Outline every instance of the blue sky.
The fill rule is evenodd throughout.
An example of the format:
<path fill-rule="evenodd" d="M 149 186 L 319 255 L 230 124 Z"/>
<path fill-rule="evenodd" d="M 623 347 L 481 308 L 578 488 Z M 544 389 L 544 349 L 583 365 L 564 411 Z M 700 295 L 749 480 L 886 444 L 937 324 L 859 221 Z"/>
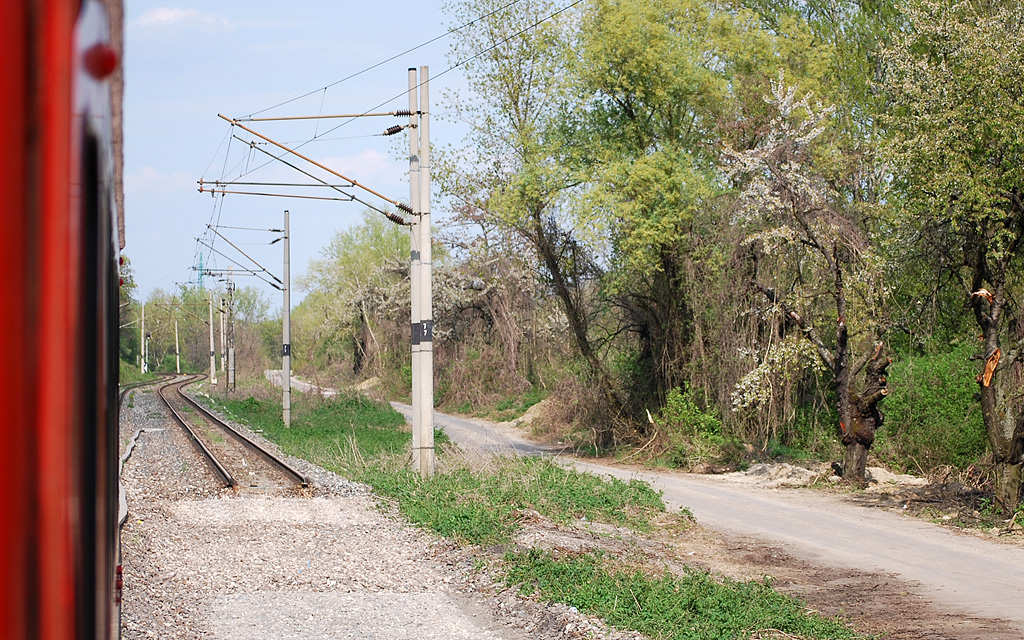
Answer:
<path fill-rule="evenodd" d="M 291 116 L 407 109 L 407 68 L 429 65 L 431 81 L 431 140 L 434 147 L 458 142 L 460 127 L 442 119 L 440 104 L 444 90 L 457 89 L 464 80 L 458 70 L 441 75 L 448 67 L 448 37 L 321 92 L 317 90 L 443 34 L 449 25 L 438 4 L 402 2 L 261 1 L 181 4 L 128 0 L 126 8 L 125 87 L 125 145 L 126 255 L 131 259 L 140 300 L 158 288 L 168 291 L 197 277 L 192 270 L 197 244 L 212 219 L 225 226 L 280 228 L 284 209 L 291 210 L 291 269 L 294 283 L 336 232 L 361 219 L 364 208 L 361 204 L 233 195 L 223 198 L 222 207 L 208 194 L 199 194 L 197 180 L 220 180 L 227 164 L 232 178 L 265 163 L 267 156 L 255 152 L 247 160 L 244 145 L 235 140 L 229 156 L 225 152 L 231 126 L 217 116 L 243 117 L 311 92 L 315 93 L 261 115 Z M 319 134 L 318 141 L 302 146 L 302 153 L 394 199 L 408 201 L 406 135 L 385 138 L 375 134 L 408 119 L 364 118 L 323 134 L 341 121 L 247 124 L 281 142 L 298 143 Z M 223 234 L 278 277 L 282 269 L 282 244 L 269 245 L 271 233 L 221 229 Z M 304 177 L 276 162 L 246 176 L 251 181 L 298 181 Z M 237 279 L 238 285 L 258 286 L 277 303 L 280 293 L 250 277 Z M 219 238 L 215 247 L 243 263 L 248 262 Z M 227 268 L 232 262 L 214 253 L 215 267 Z M 293 305 L 302 299 L 301 291 L 293 292 Z M 445 215 L 435 200 L 435 218 Z"/>

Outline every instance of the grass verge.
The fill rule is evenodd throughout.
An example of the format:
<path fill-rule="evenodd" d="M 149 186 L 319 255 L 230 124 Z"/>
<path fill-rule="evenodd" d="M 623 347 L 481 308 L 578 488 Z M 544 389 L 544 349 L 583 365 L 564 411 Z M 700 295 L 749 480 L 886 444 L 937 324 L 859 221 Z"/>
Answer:
<path fill-rule="evenodd" d="M 625 568 L 605 555 L 587 553 L 559 559 L 544 551 L 531 550 L 524 552 L 506 554 L 504 579 L 522 593 L 572 605 L 587 613 L 598 615 L 615 627 L 636 630 L 651 638 L 689 640 L 749 638 L 759 631 L 770 630 L 781 632 L 786 637 L 843 639 L 860 637 L 838 620 L 825 619 L 808 613 L 799 601 L 774 591 L 768 582 L 720 580 L 705 572 L 688 569 L 681 575 L 664 572 L 652 575 L 641 570 Z"/>
<path fill-rule="evenodd" d="M 407 470 L 411 435 L 402 416 L 387 405 L 354 395 L 327 400 L 293 396 L 292 428 L 283 427 L 280 403 L 270 399 L 216 400 L 221 410 L 252 426 L 291 455 L 304 458 L 347 477 L 371 485 L 378 496 L 392 503 L 409 521 L 466 545 L 481 545 L 475 552 L 485 556 L 499 550 L 492 564 L 508 585 L 546 600 L 564 602 L 620 628 L 638 631 L 652 638 L 706 639 L 763 637 L 764 630 L 777 630 L 798 639 L 840 639 L 860 637 L 836 620 L 824 619 L 807 612 L 800 601 L 775 592 L 767 582 L 740 582 L 689 569 L 681 574 L 637 569 L 633 564 L 608 554 L 584 552 L 561 558 L 534 548 L 524 550 L 513 543 L 522 523 L 537 514 L 567 529 L 582 521 L 605 523 L 643 534 L 666 516 L 661 496 L 644 482 L 601 478 L 564 467 L 550 459 L 477 456 L 460 451 L 438 433 L 438 473 L 426 480 Z"/>

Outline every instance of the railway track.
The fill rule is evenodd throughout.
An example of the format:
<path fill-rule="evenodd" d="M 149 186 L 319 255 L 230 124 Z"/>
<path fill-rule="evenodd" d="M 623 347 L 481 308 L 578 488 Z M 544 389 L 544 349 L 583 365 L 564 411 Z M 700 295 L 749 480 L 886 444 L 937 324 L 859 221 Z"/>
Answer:
<path fill-rule="evenodd" d="M 175 374 L 161 373 L 158 379 L 137 382 L 119 385 L 118 408 L 119 413 L 126 396 L 132 391 L 140 388 L 157 384 L 169 381 L 176 377 Z"/>
<path fill-rule="evenodd" d="M 309 486 L 309 482 L 303 475 L 273 454 L 254 442 L 184 394 L 183 388 L 205 376 L 193 375 L 181 380 L 176 380 L 160 387 L 158 393 L 176 421 L 181 425 L 202 455 L 207 459 L 213 472 L 223 481 L 224 485 L 237 491 L 277 494 L 286 494 Z"/>

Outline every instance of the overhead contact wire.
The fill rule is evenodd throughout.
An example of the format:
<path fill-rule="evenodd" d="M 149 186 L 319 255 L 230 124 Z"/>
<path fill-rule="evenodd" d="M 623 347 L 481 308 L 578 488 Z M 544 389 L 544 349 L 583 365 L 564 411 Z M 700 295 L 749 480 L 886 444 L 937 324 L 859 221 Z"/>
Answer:
<path fill-rule="evenodd" d="M 459 61 L 447 69 L 435 75 L 430 79 L 433 81 L 489 52 L 537 27 L 541 24 L 557 16 L 582 3 L 584 0 L 575 0 L 575 1 L 529 26 L 481 51 L 463 60 Z M 369 113 L 389 103 L 408 95 L 409 89 L 369 109 L 364 113 Z M 357 118 L 351 118 L 330 129 L 326 130 L 323 135 L 327 135 L 348 124 Z M 488 17 L 501 10 L 497 10 L 483 17 Z M 419 90 L 421 83 L 414 88 Z"/>
<path fill-rule="evenodd" d="M 325 86 L 267 108 L 251 113 L 248 117 L 269 111 L 313 95 L 321 90 L 325 91 L 330 88 L 345 82 L 386 64 L 433 43 L 502 11 L 516 4 L 522 0 L 513 0 L 506 5 L 457 27 L 404 51 Z"/>

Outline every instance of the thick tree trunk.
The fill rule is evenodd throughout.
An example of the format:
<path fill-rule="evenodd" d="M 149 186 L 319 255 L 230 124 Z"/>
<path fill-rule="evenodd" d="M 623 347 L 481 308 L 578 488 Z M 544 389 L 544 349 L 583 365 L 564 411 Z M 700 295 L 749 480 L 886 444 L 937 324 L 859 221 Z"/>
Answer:
<path fill-rule="evenodd" d="M 848 392 L 848 397 L 846 422 L 841 420 L 840 425 L 842 440 L 847 449 L 843 467 L 843 476 L 845 481 L 855 486 L 862 487 L 866 486 L 866 464 L 869 451 L 875 438 L 875 432 L 882 426 L 884 419 L 878 405 L 888 393 L 886 371 L 892 360 L 882 354 L 882 345 L 878 343 L 866 364 L 865 385 L 860 393 Z"/>
<path fill-rule="evenodd" d="M 1005 515 L 1011 515 L 1024 500 L 1024 464 L 1007 461 L 997 461 L 994 471 L 994 478 L 995 500 Z"/>
<path fill-rule="evenodd" d="M 971 301 L 976 320 L 983 332 L 985 360 L 982 371 L 977 377 L 981 399 L 982 416 L 992 449 L 995 465 L 994 473 L 996 502 L 1006 516 L 1012 513 L 1022 504 L 1024 488 L 1024 412 L 1020 408 L 1018 396 L 1024 376 L 1017 354 L 1013 352 L 1004 356 L 1000 348 L 1000 340 L 1003 327 L 1003 311 L 1007 302 L 1004 286 L 997 282 L 992 293 L 983 288 L 984 263 L 979 262 L 975 268 Z"/>
<path fill-rule="evenodd" d="M 1005 515 L 1012 513 L 1024 502 L 1024 437 L 1024 416 L 1010 400 L 1019 392 L 1019 365 L 1014 362 L 1003 366 L 994 366 L 993 376 L 989 377 L 983 372 L 979 377 L 982 412 L 995 462 L 994 477 L 995 500 Z M 993 362 L 990 354 L 985 363 Z"/>
<path fill-rule="evenodd" d="M 847 445 L 845 457 L 843 465 L 843 477 L 845 481 L 855 486 L 862 487 L 866 485 L 866 466 L 868 454 L 870 446 L 858 440 L 851 440 Z"/>
<path fill-rule="evenodd" d="M 693 344 L 693 312 L 683 285 L 680 266 L 676 258 L 677 251 L 664 250 L 661 260 L 662 269 L 650 277 L 643 288 L 623 292 L 622 297 L 628 325 L 638 341 L 638 369 L 643 373 L 631 380 L 629 400 L 631 410 L 642 414 L 644 407 L 662 406 L 669 392 L 683 384 L 683 374 L 688 353 Z"/>

